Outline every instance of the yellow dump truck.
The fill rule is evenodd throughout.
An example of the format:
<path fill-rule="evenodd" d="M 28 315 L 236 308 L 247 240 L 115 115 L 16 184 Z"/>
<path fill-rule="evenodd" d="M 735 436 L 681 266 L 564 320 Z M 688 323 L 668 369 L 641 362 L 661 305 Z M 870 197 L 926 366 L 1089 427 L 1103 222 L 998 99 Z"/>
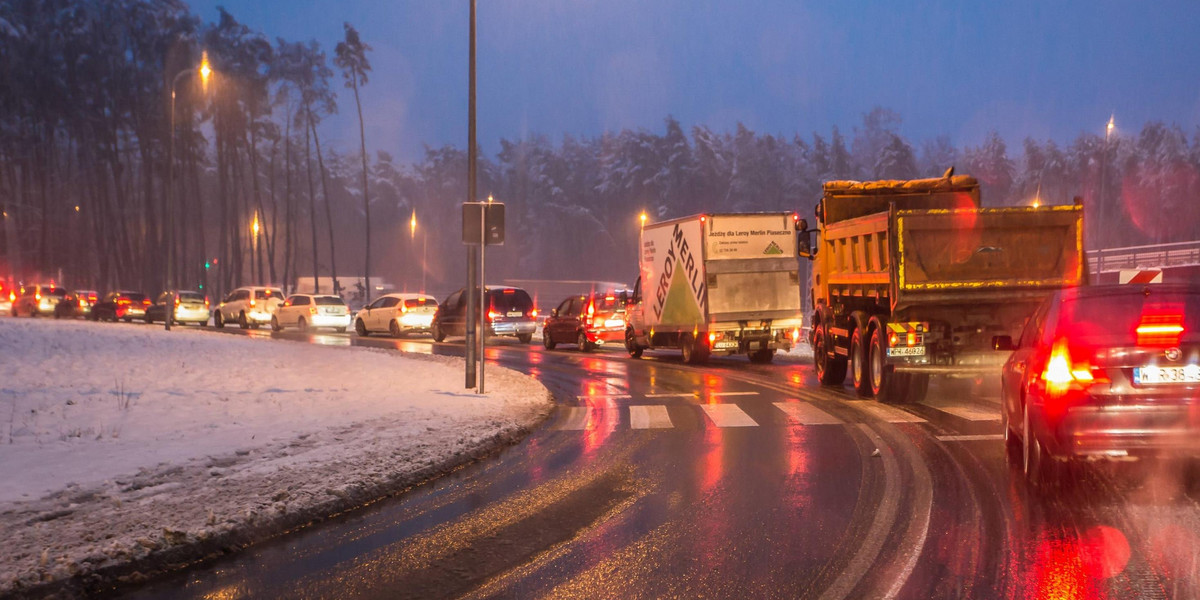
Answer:
<path fill-rule="evenodd" d="M 828 181 L 817 209 L 817 240 L 803 222 L 799 253 L 813 259 L 811 292 L 813 311 L 810 334 L 818 376 L 823 385 L 842 385 L 849 367 L 857 394 L 890 402 L 918 401 L 924 397 L 931 375 L 968 376 L 998 372 L 1011 351 L 1005 350 L 1040 302 L 1056 289 L 1083 283 L 1086 276 L 1082 236 L 1082 208 L 1078 203 L 1064 206 L 982 208 L 978 181 L 971 176 L 949 174 L 944 178 L 901 181 Z"/>

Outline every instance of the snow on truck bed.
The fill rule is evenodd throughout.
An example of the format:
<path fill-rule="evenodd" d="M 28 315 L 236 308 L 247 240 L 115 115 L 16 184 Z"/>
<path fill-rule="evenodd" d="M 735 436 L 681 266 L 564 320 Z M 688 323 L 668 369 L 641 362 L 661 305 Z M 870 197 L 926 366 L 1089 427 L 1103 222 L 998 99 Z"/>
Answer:
<path fill-rule="evenodd" d="M 534 379 L 500 367 L 489 368 L 489 393 L 485 398 L 462 389 L 462 360 L 359 348 L 333 348 L 188 330 L 79 322 L 4 318 L 0 320 L 0 536 L 7 551 L 0 554 L 0 595 L 41 582 L 90 573 L 133 560 L 149 564 L 189 558 L 183 548 L 232 546 L 386 494 L 516 436 L 550 412 L 550 393 Z"/>

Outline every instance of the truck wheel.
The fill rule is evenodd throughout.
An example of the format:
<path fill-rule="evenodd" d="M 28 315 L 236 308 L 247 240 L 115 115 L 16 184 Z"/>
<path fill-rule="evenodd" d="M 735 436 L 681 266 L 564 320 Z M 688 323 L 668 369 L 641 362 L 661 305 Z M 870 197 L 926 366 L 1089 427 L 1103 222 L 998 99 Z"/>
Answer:
<path fill-rule="evenodd" d="M 863 341 L 862 328 L 855 327 L 851 337 L 850 354 L 852 381 L 856 393 L 861 397 L 872 397 L 871 382 L 870 366 L 867 359 L 867 348 Z"/>
<path fill-rule="evenodd" d="M 699 364 L 704 362 L 707 358 L 707 353 L 700 343 L 690 334 L 683 334 L 680 339 L 680 344 L 683 362 L 687 364 Z"/>
<path fill-rule="evenodd" d="M 625 333 L 625 342 L 626 350 L 632 358 L 641 358 L 645 350 L 637 344 L 633 331 L 630 327 Z"/>
<path fill-rule="evenodd" d="M 814 360 L 819 381 L 824 385 L 842 385 L 845 379 L 847 367 L 846 359 L 835 354 L 829 356 L 832 349 L 832 341 L 825 325 L 820 325 L 815 329 L 813 342 L 814 354 Z"/>
<path fill-rule="evenodd" d="M 772 349 L 761 349 L 750 353 L 749 358 L 750 362 L 757 364 L 768 364 L 772 362 L 776 351 Z"/>
<path fill-rule="evenodd" d="M 886 368 L 886 340 L 882 328 L 877 327 L 872 330 L 869 346 L 867 350 L 869 359 L 866 363 L 870 382 L 870 393 L 882 402 L 893 403 L 903 403 L 907 399 L 910 377 L 906 374 L 896 373 Z"/>

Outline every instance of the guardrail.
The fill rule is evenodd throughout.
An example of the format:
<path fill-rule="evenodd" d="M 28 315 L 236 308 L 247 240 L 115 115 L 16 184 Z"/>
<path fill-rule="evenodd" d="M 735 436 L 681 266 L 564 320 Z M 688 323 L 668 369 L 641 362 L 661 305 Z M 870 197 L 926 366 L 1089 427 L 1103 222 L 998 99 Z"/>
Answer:
<path fill-rule="evenodd" d="M 1118 271 L 1124 269 L 1138 269 L 1200 265 L 1200 240 L 1196 241 L 1094 250 L 1086 252 L 1090 273 L 1096 273 Z"/>

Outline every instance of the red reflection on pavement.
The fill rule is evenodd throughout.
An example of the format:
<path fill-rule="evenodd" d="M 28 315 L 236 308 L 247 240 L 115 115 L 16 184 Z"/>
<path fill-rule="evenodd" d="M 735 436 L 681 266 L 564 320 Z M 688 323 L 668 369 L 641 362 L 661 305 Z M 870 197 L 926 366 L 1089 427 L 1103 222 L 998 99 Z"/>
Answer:
<path fill-rule="evenodd" d="M 611 397 L 603 395 L 606 386 L 598 382 L 589 382 L 589 387 L 594 386 L 603 388 L 598 392 L 590 388 L 585 398 L 588 413 L 584 433 L 584 454 L 589 456 L 602 446 L 615 430 L 618 424 L 619 412 L 616 403 Z"/>
<path fill-rule="evenodd" d="M 812 500 L 810 491 L 809 470 L 809 459 L 807 433 L 811 430 L 802 425 L 794 424 L 788 428 L 786 452 L 787 464 L 787 500 L 786 505 L 798 509 L 806 509 L 810 507 Z"/>
<path fill-rule="evenodd" d="M 1101 525 L 1090 528 L 1079 537 L 1053 538 L 1046 535 L 1039 540 L 1034 556 L 1032 597 L 1051 600 L 1109 598 L 1104 582 L 1125 570 L 1131 555 L 1131 549 L 1125 534 L 1113 527 Z"/>
<path fill-rule="evenodd" d="M 724 442 L 722 429 L 711 425 L 705 428 L 704 441 L 704 454 L 700 461 L 701 470 L 700 485 L 700 490 L 707 494 L 712 492 L 724 474 Z"/>

